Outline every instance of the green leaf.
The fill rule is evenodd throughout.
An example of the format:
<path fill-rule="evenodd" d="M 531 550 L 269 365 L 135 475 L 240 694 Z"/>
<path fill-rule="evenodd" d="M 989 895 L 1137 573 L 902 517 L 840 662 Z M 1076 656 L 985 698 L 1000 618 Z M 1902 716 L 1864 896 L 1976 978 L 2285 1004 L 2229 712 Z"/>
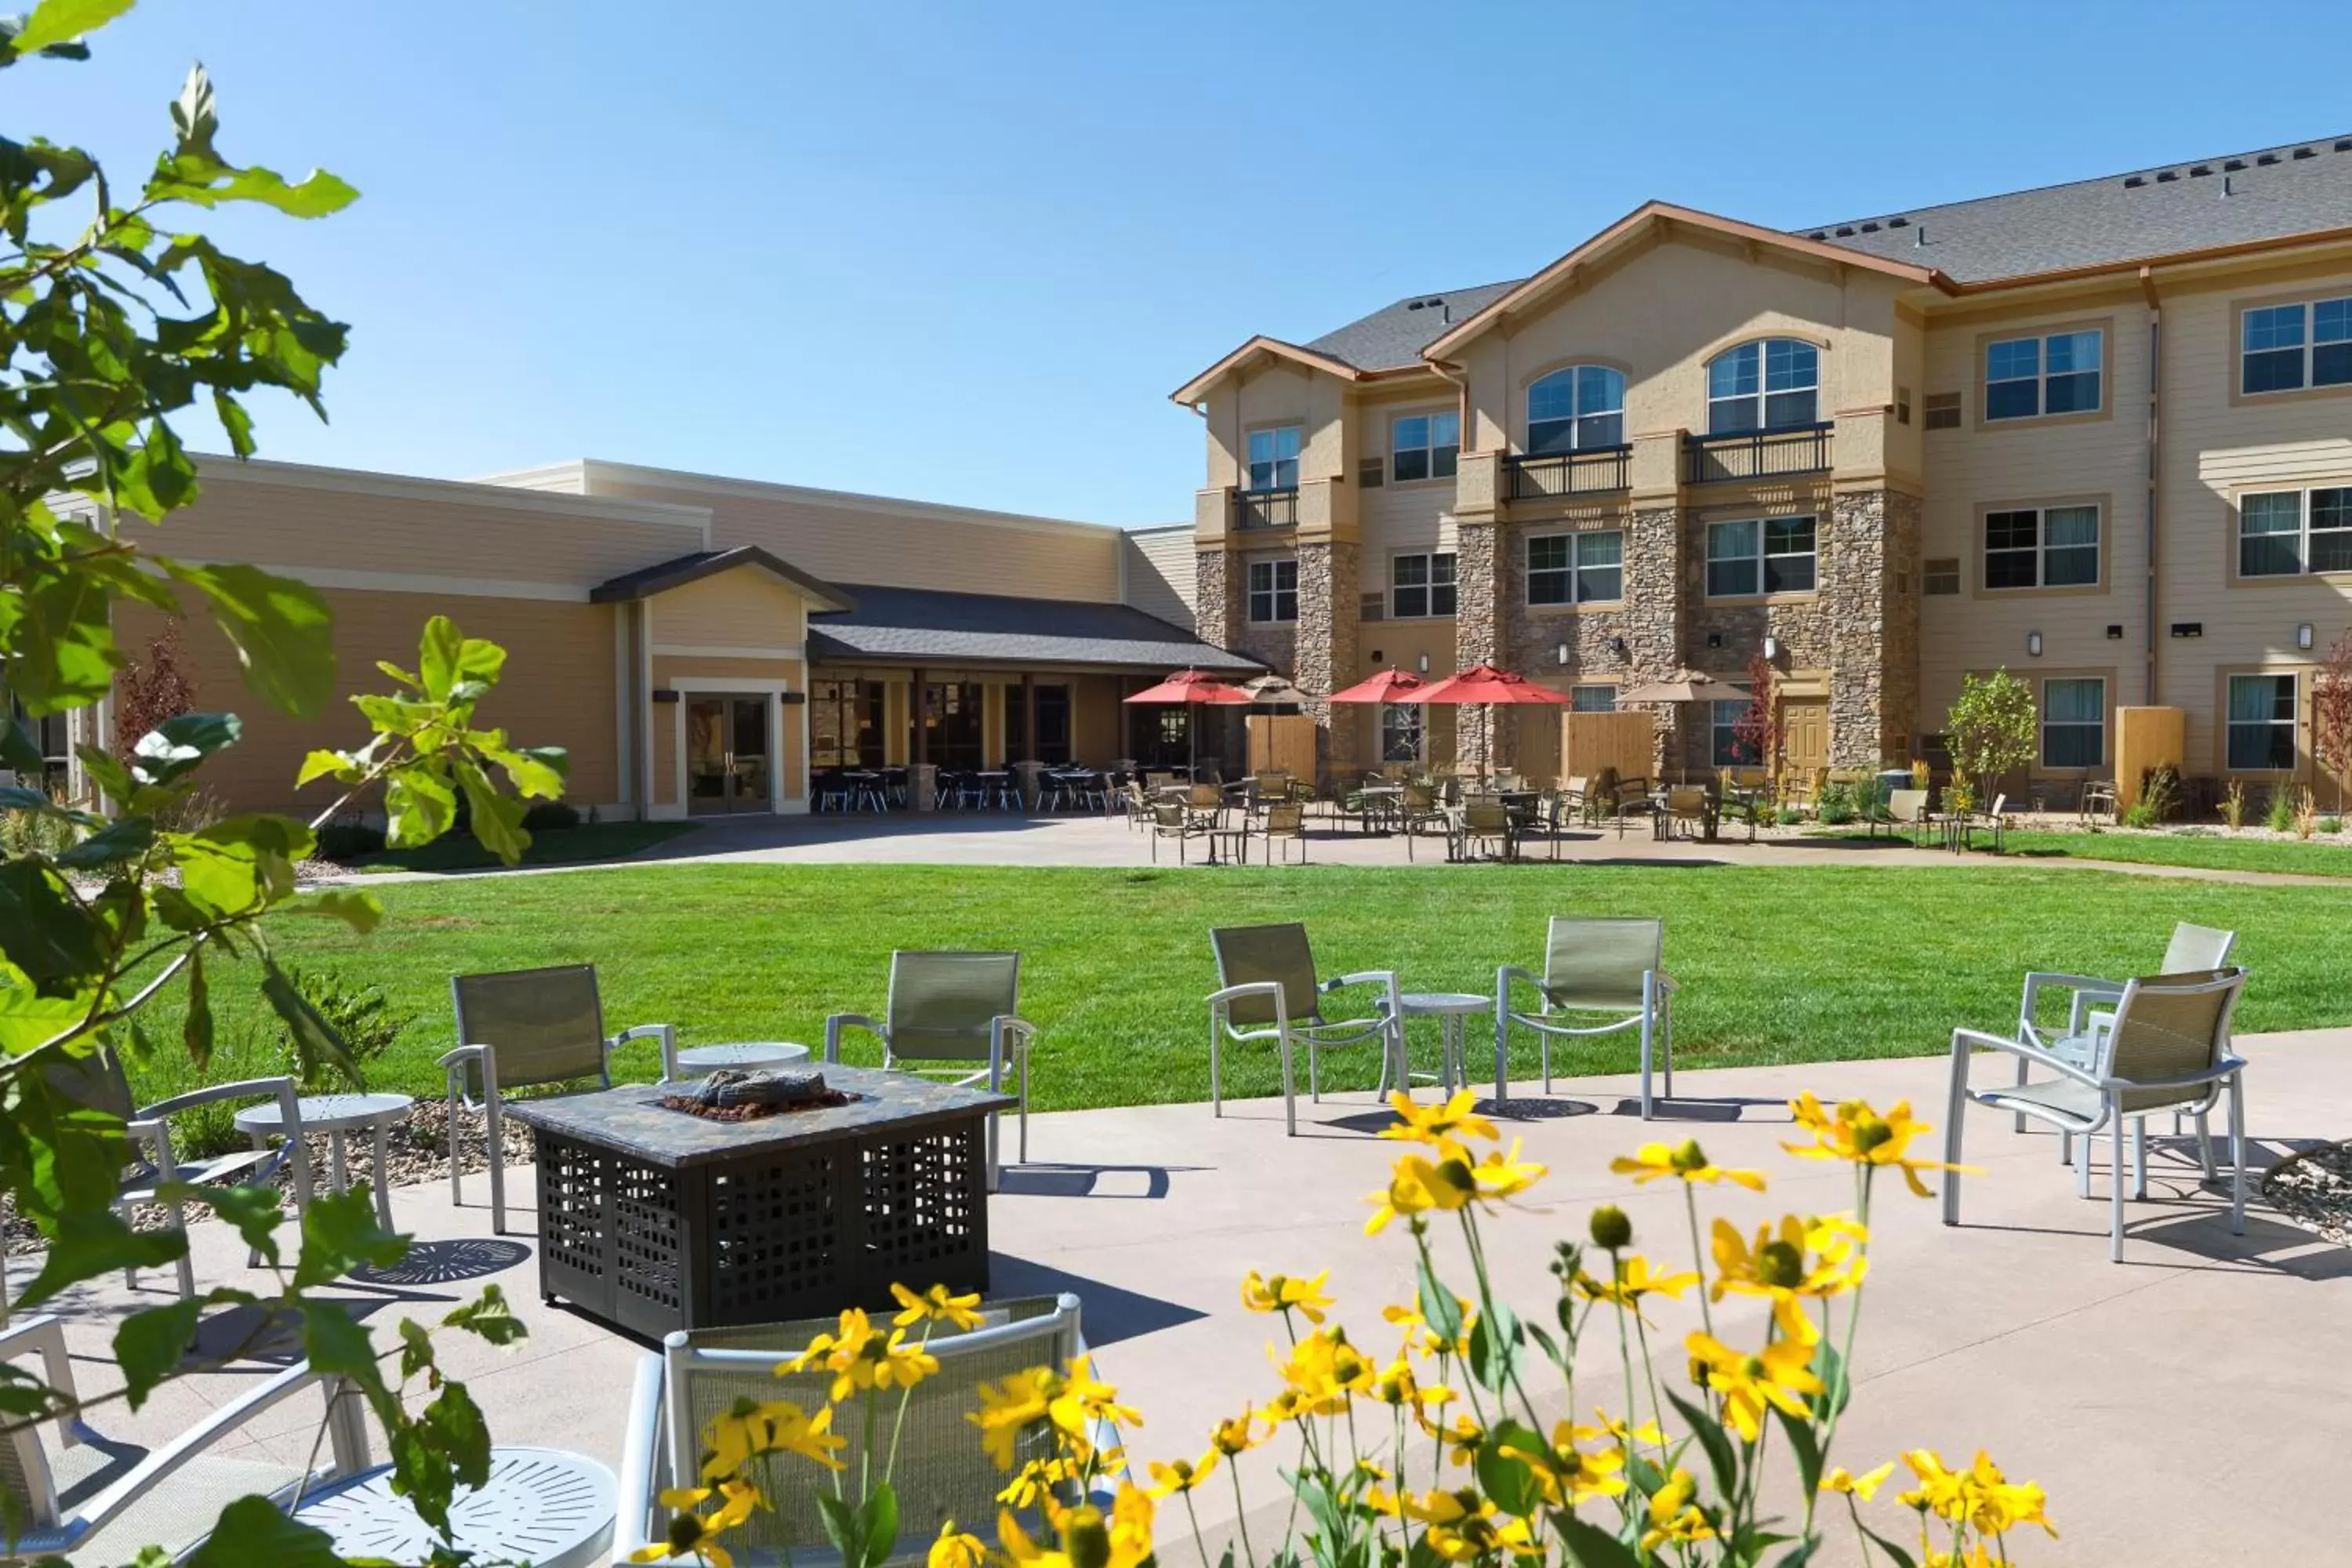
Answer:
<path fill-rule="evenodd" d="M 297 1291 L 326 1285 L 362 1267 L 389 1268 L 398 1263 L 409 1248 L 410 1237 L 382 1228 L 372 1196 L 356 1189 L 346 1193 L 316 1194 L 301 1217 L 302 1247 L 292 1282 Z"/>
<path fill-rule="evenodd" d="M 1803 1494 L 1810 1497 L 1817 1491 L 1822 1472 L 1823 1458 L 1818 1436 L 1810 1421 L 1793 1416 L 1774 1405 L 1773 1411 L 1787 1435 L 1797 1461 Z"/>
<path fill-rule="evenodd" d="M 10 44 L 19 55 L 40 51 L 59 44 L 76 40 L 103 26 L 132 7 L 134 0 L 42 0 Z"/>
<path fill-rule="evenodd" d="M 135 1313 L 120 1323 L 113 1339 L 114 1359 L 123 1373 L 130 1407 L 136 1412 L 151 1391 L 175 1373 L 194 1339 L 205 1299 L 198 1296 Z"/>
<path fill-rule="evenodd" d="M 124 816 L 56 856 L 53 862 L 62 868 L 92 869 L 131 860 L 145 853 L 154 841 L 156 828 L 152 819 L 145 816 Z"/>
<path fill-rule="evenodd" d="M 820 1512 L 821 1524 L 827 1538 L 841 1554 L 844 1568 L 863 1568 L 863 1531 L 850 1506 L 844 1499 L 817 1491 L 815 1498 Z"/>
<path fill-rule="evenodd" d="M 331 611 L 316 591 L 302 583 L 240 564 L 202 566 L 176 561 L 161 562 L 173 578 L 198 590 L 208 599 L 215 620 L 236 648 L 247 687 L 274 707 L 299 718 L 315 718 L 333 694 L 337 680 Z"/>
<path fill-rule="evenodd" d="M 1681 1415 L 1706 1454 L 1717 1483 L 1717 1496 L 1725 1499 L 1737 1497 L 1738 1465 L 1730 1437 L 1713 1415 L 1691 1404 L 1669 1388 L 1662 1392 Z"/>
<path fill-rule="evenodd" d="M 172 1184 L 159 1189 L 159 1196 L 208 1207 L 219 1217 L 237 1230 L 241 1240 L 250 1248 L 259 1253 L 267 1265 L 275 1268 L 282 1258 L 275 1232 L 285 1221 L 279 1193 L 274 1186 L 254 1185 L 220 1186 Z"/>
<path fill-rule="evenodd" d="M 1859 1525 L 1862 1533 L 1888 1556 L 1895 1568 L 1916 1568 L 1916 1560 L 1906 1548 L 1872 1530 L 1866 1525 Z"/>
<path fill-rule="evenodd" d="M 1469 1354 L 1472 1372 L 1483 1386 L 1500 1392 L 1516 1375 L 1521 1335 L 1518 1321 L 1505 1302 L 1492 1299 L 1486 1305 L 1472 1333 Z"/>
<path fill-rule="evenodd" d="M 363 1378 L 375 1378 L 377 1372 L 371 1336 L 365 1327 L 354 1321 L 339 1302 L 307 1300 L 302 1303 L 304 1354 L 314 1372 Z M 310 1250 L 305 1247 L 306 1261 Z"/>
<path fill-rule="evenodd" d="M 420 1373 L 435 1373 L 436 1378 L 435 1352 L 428 1331 L 412 1319 L 404 1318 L 398 1327 L 403 1347 L 400 1366 L 400 1375 L 404 1383 Z"/>
<path fill-rule="evenodd" d="M 1432 1332 L 1441 1340 L 1450 1343 L 1458 1341 L 1462 1331 L 1463 1316 L 1458 1298 L 1434 1276 L 1425 1258 L 1420 1266 L 1418 1275 L 1419 1300 L 1422 1315 Z"/>
<path fill-rule="evenodd" d="M 182 201 L 209 208 L 232 201 L 256 202 L 299 219 L 331 216 L 358 198 L 357 189 L 331 173 L 316 169 L 299 182 L 290 183 L 276 172 L 261 166 L 234 167 L 203 157 L 184 154 L 161 161 L 145 191 L 152 199 Z"/>
<path fill-rule="evenodd" d="M 373 895 L 362 891 L 328 890 L 308 896 L 283 906 L 277 913 L 328 917 L 341 921 L 353 931 L 364 934 L 373 931 L 381 923 L 383 912 L 381 901 Z"/>
<path fill-rule="evenodd" d="M 1541 1491 L 1526 1455 L 1549 1465 L 1551 1458 L 1548 1446 L 1537 1433 L 1514 1420 L 1505 1419 L 1490 1428 L 1475 1453 L 1475 1469 L 1483 1489 L 1503 1512 L 1521 1518 L 1536 1518 L 1540 1511 Z"/>
<path fill-rule="evenodd" d="M 425 695 L 437 701 L 447 701 L 451 688 L 458 681 L 464 638 L 454 622 L 445 616 L 434 616 L 426 621 L 420 641 L 418 675 Z"/>
<path fill-rule="evenodd" d="M 466 794 L 469 805 L 471 831 L 479 843 L 509 867 L 520 862 L 531 838 L 520 826 L 525 808 L 520 800 L 499 794 L 478 767 L 468 761 L 457 761 L 452 764 L 453 774 Z"/>
<path fill-rule="evenodd" d="M 1801 1568 L 1811 1560 L 1821 1542 L 1819 1538 L 1801 1542 L 1777 1560 L 1773 1568 Z M 1769 1544 L 1759 1540 L 1757 1545 Z"/>
<path fill-rule="evenodd" d="M 142 784 L 168 784 L 185 775 L 212 755 L 236 742 L 241 736 L 241 721 L 235 713 L 191 713 L 170 717 L 134 743 L 130 760 L 132 776 Z"/>
<path fill-rule="evenodd" d="M 342 1568 L 331 1539 L 322 1531 L 295 1521 L 264 1497 L 249 1496 L 237 1500 L 224 1510 L 207 1539 L 186 1561 L 188 1568 L 252 1568 L 252 1564 L 268 1563 L 273 1568 Z"/>
<path fill-rule="evenodd" d="M 364 1087 L 347 1047 L 338 1032 L 278 965 L 274 957 L 264 954 L 263 995 L 287 1026 L 306 1081 L 316 1081 L 331 1068 L 357 1089 Z M 374 1214 L 372 1203 L 360 1205 L 371 1217 Z M 305 1230 L 307 1259 L 310 1226 L 306 1219 Z M 316 1214 L 321 1199 L 314 1199 L 310 1214 Z"/>
<path fill-rule="evenodd" d="M 455 790 L 430 764 L 417 764 L 395 768 L 388 777 L 385 799 L 388 845 L 396 848 L 415 847 L 433 841 L 447 831 L 456 821 Z"/>
<path fill-rule="evenodd" d="M 528 1338 L 528 1329 L 522 1321 L 514 1317 L 500 1287 L 495 1283 L 486 1284 L 478 1299 L 454 1310 L 441 1320 L 444 1326 L 472 1333 L 495 1346 L 505 1346 Z"/>
<path fill-rule="evenodd" d="M 1813 1371 L 1823 1385 L 1822 1393 L 1809 1396 L 1806 1403 L 1825 1421 L 1842 1413 L 1853 1395 L 1850 1375 L 1841 1352 L 1824 1339 L 1817 1347 L 1813 1362 Z"/>
<path fill-rule="evenodd" d="M 192 944 L 189 949 L 188 990 L 183 1032 L 184 1043 L 194 1064 L 201 1073 L 209 1063 L 215 1042 L 215 1031 L 201 945 Z"/>
<path fill-rule="evenodd" d="M 21 858 L 0 863 L 0 951 L 41 993 L 52 994 L 69 988 L 74 981 L 102 974 L 106 964 L 100 924 L 90 912 L 70 897 L 57 876 L 36 859 Z"/>
<path fill-rule="evenodd" d="M 185 1232 L 173 1229 L 136 1232 L 113 1210 L 102 1206 L 93 1209 L 79 1206 L 54 1217 L 55 1230 L 42 1226 L 49 1241 L 41 1269 L 13 1303 L 17 1310 L 32 1308 L 74 1285 L 114 1271 L 131 1268 L 157 1268 L 174 1262 L 187 1250 Z"/>
<path fill-rule="evenodd" d="M 865 1563 L 880 1565 L 889 1560 L 896 1545 L 899 1525 L 899 1511 L 894 1488 L 887 1480 L 877 1483 L 860 1511 L 861 1534 L 865 1544 Z"/>
<path fill-rule="evenodd" d="M 1568 1549 L 1569 1562 L 1581 1568 L 1641 1568 L 1641 1562 L 1633 1549 L 1605 1531 L 1566 1510 L 1554 1511 L 1549 1518 Z"/>
<path fill-rule="evenodd" d="M 0 651 L 13 656 L 9 662 L 11 689 L 29 716 L 40 717 L 94 703 L 110 693 L 116 673 L 125 662 L 110 629 L 111 594 L 100 575 L 43 562 L 26 572 L 14 596 L 14 616 L 0 616 Z"/>

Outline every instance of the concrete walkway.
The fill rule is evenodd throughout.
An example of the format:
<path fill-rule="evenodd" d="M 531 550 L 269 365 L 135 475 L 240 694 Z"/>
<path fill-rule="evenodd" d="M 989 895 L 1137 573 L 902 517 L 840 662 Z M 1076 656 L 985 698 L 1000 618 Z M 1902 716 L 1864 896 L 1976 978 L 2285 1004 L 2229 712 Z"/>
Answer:
<path fill-rule="evenodd" d="M 2340 1374 L 2352 1361 L 2352 1254 L 2252 1208 L 2243 1237 L 2229 1234 L 2225 1194 L 2204 1187 L 2189 1148 L 2158 1139 L 2148 1201 L 2130 1204 L 2126 1263 L 2107 1261 L 2105 1162 L 2084 1204 L 2048 1135 L 2013 1135 L 2004 1117 L 1971 1118 L 1963 1227 L 1946 1229 L 1934 1205 L 1882 1183 L 1857 1369 L 1860 1389 L 1836 1456 L 1858 1470 L 1922 1445 L 1961 1461 L 1983 1445 L 2012 1476 L 2042 1481 L 2064 1540 L 2018 1542 L 2033 1563 L 2140 1564 L 2342 1561 L 2341 1531 L 2326 1505 L 2352 1435 Z M 1297 1139 L 1285 1138 L 1278 1102 L 1169 1106 L 1038 1116 L 1031 1131 L 1035 1164 L 1010 1172 L 992 1207 L 995 1293 L 1076 1290 L 1102 1371 L 1148 1415 L 1130 1445 L 1137 1458 L 1198 1455 L 1210 1424 L 1273 1392 L 1266 1346 L 1278 1326 L 1240 1309 L 1236 1282 L 1246 1269 L 1329 1275 L 1354 1339 L 1385 1354 L 1395 1339 L 1379 1307 L 1412 1299 L 1412 1247 L 1402 1230 L 1368 1239 L 1361 1227 L 1397 1147 L 1371 1136 L 1386 1116 L 1365 1096 L 1305 1110 Z M 1612 1201 L 1633 1215 L 1638 1247 L 1664 1262 L 1688 1264 L 1680 1193 L 1610 1175 L 1607 1161 L 1651 1138 L 1699 1137 L 1718 1163 L 1766 1170 L 1769 1194 L 1703 1189 L 1702 1208 L 1750 1226 L 1780 1213 L 1840 1210 L 1852 1197 L 1847 1168 L 1784 1156 L 1789 1095 L 1903 1099 L 1940 1122 L 1948 1063 L 1919 1058 L 1682 1073 L 1673 1117 L 1645 1127 L 1633 1115 L 1627 1077 L 1517 1086 L 1504 1131 L 1552 1174 L 1488 1231 L 1498 1288 L 1530 1317 L 1548 1316 L 1553 1242 L 1580 1236 L 1591 1205 Z M 436 1185 L 399 1190 L 394 1215 L 420 1244 L 402 1270 L 333 1286 L 386 1337 L 402 1315 L 429 1321 L 496 1279 L 531 1327 L 530 1339 L 508 1352 L 448 1336 L 444 1352 L 506 1440 L 560 1444 L 616 1462 L 628 1378 L 644 1348 L 538 1296 L 532 1237 L 490 1238 L 478 1179 L 463 1211 Z M 2352 1134 L 2352 1029 L 2241 1038 L 2251 1061 L 2251 1163 L 2259 1170 L 2299 1147 Z M 170 1384 L 136 1415 L 111 1405 L 95 1424 L 131 1445 L 159 1441 L 279 1363 L 248 1359 Z M 135 1297 L 110 1279 L 60 1302 L 85 1390 L 110 1387 L 110 1324 L 127 1310 L 168 1300 L 168 1277 L 153 1276 Z M 263 1420 L 237 1453 L 295 1459 L 310 1450 L 320 1412 L 308 1396 Z M 193 1234 L 200 1282 L 254 1282 L 230 1232 L 205 1223 Z M 1613 1337 L 1587 1343 L 1576 1403 L 1623 1408 Z M 1280 1524 L 1273 1452 L 1260 1451 L 1246 1472 L 1258 1543 Z M 1661 1377 L 1675 1378 L 1696 1303 L 1654 1307 Z M 1759 1312 L 1735 1296 L 1715 1308 L 1718 1333 L 1735 1344 L 1761 1339 Z M 240 1337 L 235 1316 L 208 1324 L 202 1343 L 217 1350 Z M 1874 1521 L 1900 1539 L 1909 1517 L 1882 1496 Z M 530 1226 L 531 1183 L 520 1173 L 514 1223 Z M 1212 1528 L 1234 1510 L 1221 1491 L 1203 1495 Z M 1450 1238 L 1440 1250 L 1465 1289 L 1469 1278 Z M 1181 1513 L 1170 1514 L 1167 1546 L 1180 1557 Z M 1852 1563 L 1844 1544 L 1817 1562 Z"/>

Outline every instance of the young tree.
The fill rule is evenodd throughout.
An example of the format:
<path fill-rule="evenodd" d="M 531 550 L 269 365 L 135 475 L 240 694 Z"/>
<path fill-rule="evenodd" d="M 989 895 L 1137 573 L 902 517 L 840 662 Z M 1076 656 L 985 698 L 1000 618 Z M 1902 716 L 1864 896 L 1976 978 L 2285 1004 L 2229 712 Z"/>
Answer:
<path fill-rule="evenodd" d="M 1964 676 L 1961 692 L 1945 719 L 1948 744 L 1955 771 L 1969 781 L 1975 800 L 1990 800 L 2000 776 L 2031 764 L 2037 752 L 2038 717 L 2029 682 L 2009 675 L 2004 667 L 1989 677 Z"/>
<path fill-rule="evenodd" d="M 1734 726 L 1734 739 L 1740 756 L 1765 768 L 1769 776 L 1777 777 L 1780 766 L 1780 737 L 1776 689 L 1777 669 L 1760 652 L 1751 659 L 1747 671 L 1752 690 L 1749 703 Z"/>
<path fill-rule="evenodd" d="M 337 212 L 357 193 L 327 173 L 293 180 L 222 153 L 212 85 L 198 68 L 171 110 L 174 138 L 142 184 L 111 184 L 89 153 L 37 137 L 0 138 L 0 665 L 10 695 L 34 718 L 91 710 L 127 669 L 112 627 L 124 600 L 177 616 L 184 600 L 204 606 L 234 649 L 253 696 L 297 717 L 319 717 L 337 689 L 329 611 L 313 589 L 243 564 L 181 560 L 151 548 L 172 513 L 196 500 L 198 475 L 170 421 L 202 400 L 239 458 L 256 450 L 247 394 L 277 388 L 319 409 L 322 375 L 344 353 L 346 329 L 309 307 L 278 272 L 227 254 L 201 231 L 204 211 L 240 202 L 309 219 Z M 341 1040 L 272 953 L 273 917 L 323 916 L 371 930 L 381 908 L 364 892 L 296 893 L 295 866 L 313 849 L 315 823 L 249 813 L 186 832 L 170 826 L 212 756 L 239 740 L 235 713 L 175 711 L 113 749 L 85 743 L 76 754 L 96 798 L 70 808 L 22 786 L 0 789 L 0 809 L 59 818 L 73 842 L 0 859 L 0 1186 L 47 1247 L 12 1306 L 30 1309 L 115 1269 L 169 1266 L 187 1250 L 182 1231 L 134 1231 L 112 1207 L 121 1174 L 134 1158 L 122 1121 L 76 1098 L 68 1086 L 100 1053 L 163 1049 L 141 1026 L 148 1005 L 175 987 L 184 1005 L 179 1045 L 201 1071 L 213 1047 L 212 990 L 245 972 L 287 1026 L 310 1072 L 351 1069 Z M 400 1489 L 446 1542 L 453 1489 L 487 1479 L 489 1436 L 464 1386 L 439 1377 L 429 1336 L 404 1323 L 395 1375 L 363 1327 L 317 1289 L 362 1265 L 397 1262 L 407 1243 L 380 1228 L 365 1191 L 315 1199 L 289 1261 L 275 1190 L 164 1186 L 166 1198 L 215 1209 L 273 1268 L 274 1292 L 228 1289 L 124 1317 L 112 1344 L 131 1407 L 177 1372 L 206 1305 L 247 1305 L 259 1325 L 297 1323 L 312 1368 L 351 1381 L 384 1429 Z M 311 753 L 297 783 L 330 778 L 341 787 L 321 822 L 355 791 L 382 787 L 393 842 L 419 844 L 448 827 L 462 792 L 481 841 L 510 860 L 522 850 L 521 798 L 561 794 L 562 754 L 520 748 L 474 718 L 499 676 L 503 651 L 435 616 L 396 697 L 360 697 L 353 749 Z M 44 0 L 29 17 L 0 22 L 0 68 L 89 56 L 79 37 L 128 10 L 130 0 Z M 328 1539 L 249 1497 L 223 1513 L 205 1555 L 223 1562 L 331 1561 Z M 74 1400 L 11 1368 L 0 1371 L 0 1445 L 29 1423 L 74 1411 Z M 441 1321 L 500 1342 L 522 1332 L 494 1290 Z M 39 777 L 41 757 L 16 725 L 0 721 L 0 767 Z"/>
<path fill-rule="evenodd" d="M 150 641 L 144 655 L 124 665 L 115 681 L 114 742 L 118 756 L 130 756 L 141 738 L 168 721 L 193 711 L 195 706 L 195 689 L 183 669 L 184 654 L 179 623 L 173 620 Z"/>
<path fill-rule="evenodd" d="M 2314 753 L 2336 786 L 2338 809 L 2352 805 L 2352 627 L 2348 627 L 2332 643 L 2313 683 Z"/>

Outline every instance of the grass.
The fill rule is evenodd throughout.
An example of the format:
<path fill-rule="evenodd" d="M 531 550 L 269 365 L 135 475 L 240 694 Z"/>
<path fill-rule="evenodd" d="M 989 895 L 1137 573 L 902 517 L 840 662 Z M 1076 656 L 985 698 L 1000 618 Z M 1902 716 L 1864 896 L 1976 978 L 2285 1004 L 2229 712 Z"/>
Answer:
<path fill-rule="evenodd" d="M 625 858 L 694 830 L 694 824 L 673 821 L 600 824 L 534 831 L 521 864 L 528 866 L 562 865 Z M 419 848 L 387 850 L 368 857 L 352 868 L 362 873 L 412 870 L 442 872 L 495 868 L 502 863 L 468 834 L 450 834 Z"/>
<path fill-rule="evenodd" d="M 1948 868 L 1560 867 L 1265 870 L 727 866 L 650 867 L 383 886 L 384 926 L 365 939 L 326 921 L 280 918 L 270 934 L 289 962 L 382 987 L 412 1022 L 369 1073 L 370 1087 L 430 1096 L 441 1089 L 433 1058 L 454 1044 L 446 988 L 450 973 L 586 961 L 599 967 L 608 1027 L 670 1021 L 687 1044 L 782 1037 L 816 1044 L 830 1011 L 879 1011 L 893 947 L 1015 947 L 1024 953 L 1024 1013 L 1040 1026 L 1034 1103 L 1044 1110 L 1207 1099 L 1204 996 L 1217 985 L 1205 933 L 1212 925 L 1305 920 L 1326 974 L 1394 964 L 1409 988 L 1489 991 L 1498 963 L 1539 963 L 1547 915 L 1664 915 L 1669 968 L 1685 987 L 1675 1007 L 1676 1061 L 1695 1067 L 1939 1053 L 1955 1024 L 1999 1027 L 2013 1020 L 2021 973 L 2033 967 L 2128 976 L 2155 962 L 2176 918 L 2233 929 L 2254 975 L 2237 1019 L 2250 1032 L 2352 1022 L 2341 981 L 2341 931 L 2352 924 L 2352 889 L 2171 881 L 2078 869 L 1962 865 Z M 224 1046 L 215 1078 L 271 1068 L 278 1049 L 242 966 L 218 961 L 206 966 Z M 135 1069 L 145 1100 L 186 1086 L 173 992 L 147 1022 L 150 1037 L 172 1043 Z M 1555 1068 L 1569 1074 L 1629 1069 L 1637 1047 L 1632 1036 L 1554 1051 Z M 1272 1093 L 1279 1082 L 1270 1051 L 1237 1050 L 1228 1057 L 1229 1092 Z M 1377 1065 L 1335 1058 L 1340 1087 L 1370 1088 Z M 654 1077 L 649 1046 L 624 1058 L 624 1077 Z M 1415 1026 L 1416 1055 L 1433 1054 L 1433 1026 Z M 1484 1059 L 1474 1020 L 1472 1070 Z"/>
<path fill-rule="evenodd" d="M 2003 841 L 2008 853 L 2036 858 L 2067 858 L 2244 871 L 2289 873 L 2352 878 L 2352 847 L 2340 843 L 2229 838 L 2217 828 L 2211 836 L 2147 835 L 2134 833 L 2072 831 L 2011 831 Z"/>

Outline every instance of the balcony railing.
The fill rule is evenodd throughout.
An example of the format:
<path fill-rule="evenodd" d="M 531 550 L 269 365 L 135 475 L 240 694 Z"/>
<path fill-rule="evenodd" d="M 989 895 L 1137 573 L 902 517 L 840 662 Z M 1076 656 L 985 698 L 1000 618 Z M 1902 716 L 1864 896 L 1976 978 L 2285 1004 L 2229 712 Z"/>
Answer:
<path fill-rule="evenodd" d="M 1823 423 L 1810 426 L 1685 437 L 1684 483 L 1699 484 L 1821 471 L 1830 468 L 1833 424 Z"/>
<path fill-rule="evenodd" d="M 1505 455 L 1506 500 L 1514 501 L 1625 490 L 1630 485 L 1630 446 L 1623 445 L 1553 454 Z"/>
<path fill-rule="evenodd" d="M 1261 490 L 1237 489 L 1232 493 L 1231 510 L 1233 528 L 1240 530 L 1296 527 L 1298 515 L 1298 489 L 1291 489 Z"/>

